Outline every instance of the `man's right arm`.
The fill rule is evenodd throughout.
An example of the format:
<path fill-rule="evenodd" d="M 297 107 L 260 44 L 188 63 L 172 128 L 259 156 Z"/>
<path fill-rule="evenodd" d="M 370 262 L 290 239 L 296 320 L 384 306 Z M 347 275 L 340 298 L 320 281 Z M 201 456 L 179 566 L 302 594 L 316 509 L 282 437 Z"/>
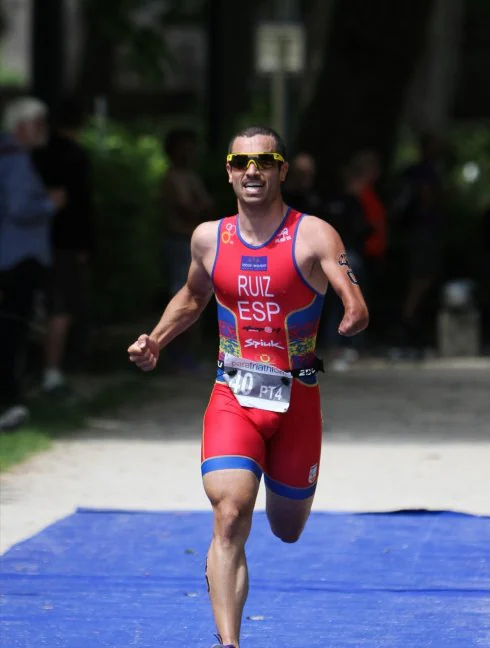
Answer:
<path fill-rule="evenodd" d="M 205 258 L 213 255 L 213 245 L 215 248 L 217 222 L 207 222 L 197 227 L 193 234 L 191 242 L 191 250 L 192 258 L 186 284 L 171 300 L 167 306 L 160 320 L 149 336 L 143 334 L 128 350 L 130 360 L 138 365 L 142 370 L 150 370 L 155 367 L 158 359 L 159 351 L 166 346 L 175 338 L 195 323 L 212 297 L 213 291 L 213 285 L 210 275 L 205 266 Z"/>

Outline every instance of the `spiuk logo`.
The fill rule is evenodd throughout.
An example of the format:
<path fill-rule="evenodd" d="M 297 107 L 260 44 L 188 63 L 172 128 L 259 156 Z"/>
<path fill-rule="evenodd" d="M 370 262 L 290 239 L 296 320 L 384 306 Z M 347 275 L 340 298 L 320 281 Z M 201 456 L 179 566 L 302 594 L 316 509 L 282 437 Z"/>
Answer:
<path fill-rule="evenodd" d="M 284 350 L 284 348 L 280 343 L 275 341 L 255 340 L 248 338 L 245 342 L 245 348 L 253 347 L 256 349 L 260 347 L 265 347 L 277 349 Z"/>
<path fill-rule="evenodd" d="M 284 228 L 279 234 L 277 238 L 275 239 L 275 243 L 283 243 L 291 240 L 291 236 L 289 234 L 288 228 Z"/>
<path fill-rule="evenodd" d="M 265 354 L 261 354 L 259 357 L 261 362 L 265 363 L 269 363 L 271 361 L 271 357 L 269 355 Z"/>

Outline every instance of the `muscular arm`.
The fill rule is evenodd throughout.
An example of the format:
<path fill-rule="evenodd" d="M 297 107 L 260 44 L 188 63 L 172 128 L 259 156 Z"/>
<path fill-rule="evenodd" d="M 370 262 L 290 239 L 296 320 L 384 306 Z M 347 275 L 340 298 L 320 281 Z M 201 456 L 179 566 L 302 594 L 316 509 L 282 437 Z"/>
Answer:
<path fill-rule="evenodd" d="M 213 293 L 213 285 L 209 274 L 205 267 L 204 262 L 205 257 L 211 252 L 210 248 L 216 241 L 216 223 L 204 223 L 194 230 L 191 242 L 191 250 L 192 258 L 187 281 L 183 288 L 174 296 L 168 304 L 159 322 L 150 335 L 151 339 L 155 341 L 160 349 L 166 346 L 176 337 L 192 325 L 199 317 L 210 300 Z"/>
<path fill-rule="evenodd" d="M 324 274 L 342 301 L 344 308 L 344 316 L 339 326 L 339 334 L 346 336 L 351 336 L 359 333 L 366 328 L 369 322 L 369 313 L 363 296 L 354 274 L 349 264 L 344 245 L 339 235 L 333 227 L 316 217 L 309 217 L 305 223 L 304 234 L 313 253 L 313 258 L 319 263 Z"/>

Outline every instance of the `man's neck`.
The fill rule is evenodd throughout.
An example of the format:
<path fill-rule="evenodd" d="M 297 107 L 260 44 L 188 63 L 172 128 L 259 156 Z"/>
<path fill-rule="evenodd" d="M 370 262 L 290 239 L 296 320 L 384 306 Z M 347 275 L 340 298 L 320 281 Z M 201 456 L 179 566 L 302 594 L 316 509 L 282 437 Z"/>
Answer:
<path fill-rule="evenodd" d="M 253 245 L 259 245 L 265 243 L 275 232 L 283 220 L 288 208 L 280 198 L 267 206 L 254 206 L 238 203 L 238 213 L 241 235 L 247 242 Z"/>

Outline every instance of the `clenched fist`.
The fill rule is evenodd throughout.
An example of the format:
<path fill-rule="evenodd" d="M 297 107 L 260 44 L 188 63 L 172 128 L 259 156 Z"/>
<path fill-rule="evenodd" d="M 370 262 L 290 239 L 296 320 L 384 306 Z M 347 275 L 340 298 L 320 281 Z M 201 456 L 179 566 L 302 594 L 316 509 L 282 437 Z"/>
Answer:
<path fill-rule="evenodd" d="M 159 357 L 159 345 L 145 333 L 139 337 L 137 341 L 128 348 L 129 360 L 137 365 L 137 367 L 144 371 L 150 371 L 155 368 Z"/>

